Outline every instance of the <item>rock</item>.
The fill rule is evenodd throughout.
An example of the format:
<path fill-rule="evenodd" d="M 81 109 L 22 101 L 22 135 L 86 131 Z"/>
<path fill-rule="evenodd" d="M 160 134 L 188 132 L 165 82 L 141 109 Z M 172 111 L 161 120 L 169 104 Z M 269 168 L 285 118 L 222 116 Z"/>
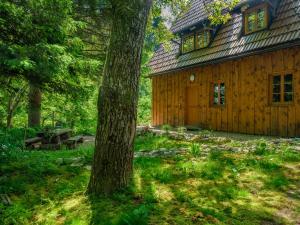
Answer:
<path fill-rule="evenodd" d="M 70 165 L 72 167 L 82 167 L 85 165 L 83 163 L 79 162 L 75 162 Z"/>
<path fill-rule="evenodd" d="M 136 135 L 145 135 L 145 134 L 150 132 L 150 127 L 148 126 L 138 126 L 136 129 Z"/>
<path fill-rule="evenodd" d="M 64 158 L 63 160 L 65 164 L 70 164 L 83 162 L 84 160 L 84 158 L 82 157 L 77 157 L 75 158 Z"/>
<path fill-rule="evenodd" d="M 180 148 L 182 149 L 177 149 L 173 148 L 173 149 L 160 148 L 159 150 L 147 151 L 141 152 L 143 151 L 136 152 L 134 156 L 135 158 L 142 157 L 152 157 L 150 158 L 159 157 L 170 157 L 178 155 L 180 155 L 184 154 L 187 150 L 188 149 Z"/>
<path fill-rule="evenodd" d="M 88 166 L 83 167 L 87 170 L 91 171 L 92 170 L 92 166 L 88 165 Z"/>
<path fill-rule="evenodd" d="M 300 151 L 300 146 L 294 146 L 294 150 L 299 151 Z"/>
<path fill-rule="evenodd" d="M 0 194 L 1 201 L 4 205 L 8 206 L 12 205 L 12 201 L 11 200 L 7 194 Z"/>
<path fill-rule="evenodd" d="M 56 159 L 55 163 L 59 165 L 65 164 L 64 163 L 64 159 L 63 158 L 60 158 Z"/>

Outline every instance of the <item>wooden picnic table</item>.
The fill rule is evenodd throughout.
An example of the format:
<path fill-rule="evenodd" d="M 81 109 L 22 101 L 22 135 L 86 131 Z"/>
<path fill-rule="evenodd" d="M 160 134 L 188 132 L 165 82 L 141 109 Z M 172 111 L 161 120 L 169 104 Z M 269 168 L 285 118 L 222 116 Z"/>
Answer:
<path fill-rule="evenodd" d="M 54 144 L 58 144 L 70 138 L 71 136 L 72 130 L 70 129 L 57 129 L 53 130 L 40 132 L 38 134 L 39 137 L 43 138 L 43 143 L 46 144 L 50 144 L 50 143 Z"/>
<path fill-rule="evenodd" d="M 77 147 L 78 144 L 83 144 L 84 140 L 83 136 L 81 136 L 71 137 L 72 133 L 72 129 L 57 129 L 53 130 L 46 130 L 38 133 L 36 138 L 26 139 L 25 144 L 26 148 L 35 149 L 41 149 L 56 150 L 61 149 L 62 145 L 66 145 L 69 149 L 73 149 Z"/>

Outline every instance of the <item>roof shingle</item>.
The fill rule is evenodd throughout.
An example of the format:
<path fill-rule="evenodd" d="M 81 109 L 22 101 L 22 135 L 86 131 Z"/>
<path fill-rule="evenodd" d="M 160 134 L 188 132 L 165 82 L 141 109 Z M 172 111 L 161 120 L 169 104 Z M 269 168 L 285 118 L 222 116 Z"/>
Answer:
<path fill-rule="evenodd" d="M 300 11 L 300 0 L 281 0 L 275 17 L 269 29 L 258 32 L 245 36 L 241 36 L 242 22 L 242 14 L 234 14 L 229 22 L 220 28 L 211 44 L 208 48 L 198 50 L 187 54 L 179 55 L 179 44 L 172 43 L 171 50 L 168 51 L 164 49 L 163 45 L 157 50 L 149 64 L 152 70 L 152 75 L 163 73 L 169 71 L 175 70 L 189 66 L 202 64 L 210 61 L 228 57 L 232 57 L 236 55 L 241 55 L 248 52 L 252 52 L 256 50 L 264 49 L 291 42 L 296 42 L 300 44 L 300 14 L 296 13 Z M 195 0 L 194 4 L 198 5 L 201 0 Z M 180 29 L 180 25 L 177 25 L 173 30 Z M 189 16 L 193 16 L 196 12 L 192 11 Z M 199 14 L 197 18 L 202 18 L 200 12 Z M 184 21 L 188 21 L 188 17 Z"/>

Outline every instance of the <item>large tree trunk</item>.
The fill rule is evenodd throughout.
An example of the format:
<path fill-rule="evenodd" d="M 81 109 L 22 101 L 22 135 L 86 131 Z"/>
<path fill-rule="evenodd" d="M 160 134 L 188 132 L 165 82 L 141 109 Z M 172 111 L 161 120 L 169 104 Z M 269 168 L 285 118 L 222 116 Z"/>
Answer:
<path fill-rule="evenodd" d="M 42 94 L 41 89 L 32 84 L 28 85 L 30 86 L 28 100 L 28 126 L 31 127 L 39 127 L 41 123 L 41 108 Z"/>
<path fill-rule="evenodd" d="M 88 191 L 89 193 L 98 194 L 109 194 L 127 186 L 132 175 L 133 157 L 133 146 L 135 134 L 137 112 L 138 90 L 140 74 L 141 58 L 147 20 L 152 0 L 112 0 L 113 14 L 112 32 L 104 72 L 103 82 L 99 92 L 98 105 L 98 123 L 94 161 Z"/>

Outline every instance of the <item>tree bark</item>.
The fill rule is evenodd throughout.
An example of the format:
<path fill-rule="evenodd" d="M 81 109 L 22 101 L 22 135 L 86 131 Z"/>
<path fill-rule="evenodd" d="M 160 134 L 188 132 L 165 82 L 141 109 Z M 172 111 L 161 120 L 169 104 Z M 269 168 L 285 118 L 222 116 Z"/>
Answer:
<path fill-rule="evenodd" d="M 42 94 L 41 90 L 33 84 L 29 84 L 29 91 L 28 102 L 28 126 L 31 127 L 39 127 L 41 123 L 41 110 Z"/>
<path fill-rule="evenodd" d="M 113 10 L 112 14 L 113 18 L 111 37 L 104 71 L 103 81 L 99 91 L 98 104 L 98 121 L 95 152 L 93 166 L 89 185 L 88 192 L 98 195 L 108 195 L 127 186 L 131 179 L 133 166 L 133 148 L 136 126 L 138 94 L 138 89 L 140 76 L 141 58 L 147 21 L 150 9 L 152 4 L 152 0 L 111 0 Z"/>

